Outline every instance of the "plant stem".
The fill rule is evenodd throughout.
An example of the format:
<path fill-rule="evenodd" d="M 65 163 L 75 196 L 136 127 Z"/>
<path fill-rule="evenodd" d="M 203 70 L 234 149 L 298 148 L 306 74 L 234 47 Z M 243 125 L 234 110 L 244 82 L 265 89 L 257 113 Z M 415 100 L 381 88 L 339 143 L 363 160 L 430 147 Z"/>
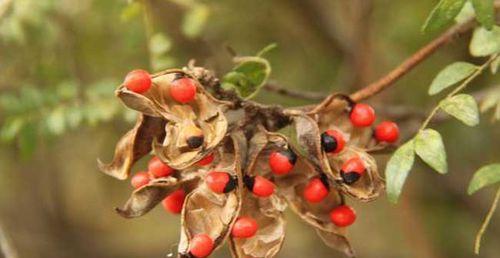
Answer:
<path fill-rule="evenodd" d="M 496 193 L 494 200 L 486 217 L 483 223 L 482 224 L 480 229 L 476 236 L 474 248 L 474 252 L 477 256 L 479 253 L 481 243 L 481 239 L 486 230 L 495 211 L 497 207 L 500 197 L 500 187 L 499 187 Z"/>

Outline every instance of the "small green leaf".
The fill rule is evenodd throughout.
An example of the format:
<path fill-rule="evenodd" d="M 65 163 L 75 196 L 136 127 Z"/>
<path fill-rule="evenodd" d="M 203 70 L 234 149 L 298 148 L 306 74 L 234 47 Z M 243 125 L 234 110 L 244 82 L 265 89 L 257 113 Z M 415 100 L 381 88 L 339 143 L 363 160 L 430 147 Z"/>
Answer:
<path fill-rule="evenodd" d="M 414 141 L 410 140 L 396 150 L 388 162 L 386 168 L 385 172 L 386 180 L 386 190 L 389 201 L 396 204 L 401 193 L 403 186 L 410 171 L 413 165 L 415 156 Z"/>
<path fill-rule="evenodd" d="M 441 137 L 440 133 L 432 129 L 426 129 L 419 132 L 415 139 L 415 151 L 420 158 L 427 164 L 439 173 L 443 174 L 447 173 L 447 165 L 445 148 Z"/>
<path fill-rule="evenodd" d="M 128 22 L 137 17 L 138 17 L 142 10 L 142 8 L 141 3 L 135 1 L 130 3 L 121 10 L 120 19 L 123 22 Z"/>
<path fill-rule="evenodd" d="M 497 164 L 492 164 L 481 167 L 478 171 L 475 172 L 472 179 L 469 184 L 467 192 L 470 195 L 483 188 L 494 184 L 500 182 L 500 163 L 495 163 Z"/>
<path fill-rule="evenodd" d="M 490 70 L 492 74 L 496 74 L 498 69 L 498 67 L 500 64 L 500 57 L 496 57 L 491 63 L 490 66 Z"/>
<path fill-rule="evenodd" d="M 488 56 L 492 54 L 500 52 L 500 27 L 494 26 L 492 30 L 488 31 L 488 30 L 482 27 L 476 28 L 474 31 L 472 38 L 470 42 L 469 49 L 470 53 L 474 56 Z"/>
<path fill-rule="evenodd" d="M 433 32 L 438 30 L 452 23 L 454 18 L 459 14 L 466 1 L 467 0 L 441 0 L 435 7 L 431 12 L 422 28 L 422 31 L 427 32 Z"/>
<path fill-rule="evenodd" d="M 494 23 L 494 0 L 471 0 L 473 6 L 476 14 L 477 15 L 477 19 L 481 24 L 483 26 L 490 31 L 493 27 Z"/>
<path fill-rule="evenodd" d="M 468 0 L 464 5 L 459 13 L 455 18 L 455 22 L 458 23 L 463 23 L 474 17 L 475 17 L 475 13 L 474 9 L 472 5 Z"/>
<path fill-rule="evenodd" d="M 171 49 L 172 43 L 170 39 L 164 34 L 162 33 L 156 33 L 150 38 L 149 43 L 149 49 L 152 55 L 162 55 L 169 51 Z"/>
<path fill-rule="evenodd" d="M 447 66 L 439 72 L 432 82 L 430 87 L 428 91 L 429 95 L 434 95 L 451 86 L 463 80 L 468 77 L 477 70 L 477 66 L 466 62 L 456 62 Z"/>
<path fill-rule="evenodd" d="M 184 17 L 181 28 L 183 33 L 188 37 L 191 38 L 197 37 L 201 32 L 206 23 L 210 14 L 210 10 L 207 5 L 201 4 L 196 4 L 188 10 Z"/>
<path fill-rule="evenodd" d="M 271 68 L 269 63 L 266 59 L 259 57 L 239 57 L 234 60 L 238 63 L 232 70 L 223 77 L 222 86 L 227 89 L 230 88 L 234 88 L 241 98 L 249 99 L 256 95 L 260 89 L 266 82 L 271 72 Z"/>
<path fill-rule="evenodd" d="M 441 109 L 461 121 L 465 124 L 469 126 L 476 126 L 479 122 L 479 115 L 478 106 L 475 100 L 471 95 L 465 94 L 460 94 L 449 98 L 445 99 L 441 101 L 439 105 Z"/>
<path fill-rule="evenodd" d="M 24 119 L 21 117 L 14 117 L 11 119 L 7 119 L 4 123 L 0 130 L 0 140 L 7 142 L 11 141 L 12 140 L 16 137 L 23 127 L 25 123 Z"/>
<path fill-rule="evenodd" d="M 66 126 L 64 110 L 62 107 L 57 107 L 59 108 L 54 109 L 48 116 L 46 120 L 46 125 L 49 132 L 55 135 L 59 135 L 65 131 Z"/>

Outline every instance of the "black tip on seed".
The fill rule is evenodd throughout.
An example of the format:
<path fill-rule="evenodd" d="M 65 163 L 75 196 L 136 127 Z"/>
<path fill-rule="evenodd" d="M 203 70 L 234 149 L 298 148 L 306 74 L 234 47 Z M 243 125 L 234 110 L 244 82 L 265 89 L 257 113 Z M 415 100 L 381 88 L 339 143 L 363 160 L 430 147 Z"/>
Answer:
<path fill-rule="evenodd" d="M 321 173 L 323 174 L 320 174 L 319 178 L 321 182 L 325 185 L 325 187 L 329 189 L 330 188 L 329 186 L 328 179 L 326 175 L 327 174 Z"/>
<path fill-rule="evenodd" d="M 251 191 L 253 191 L 254 184 L 255 182 L 255 178 L 253 177 L 251 177 L 247 175 L 245 175 L 243 179 L 243 181 L 246 187 Z"/>
<path fill-rule="evenodd" d="M 283 150 L 279 151 L 279 153 L 285 156 L 289 160 L 292 165 L 296 165 L 295 164 L 297 160 L 297 155 L 290 149 L 285 149 L 287 150 Z"/>
<path fill-rule="evenodd" d="M 174 81 L 185 77 L 185 75 L 181 73 L 176 73 L 174 76 L 173 82 Z"/>
<path fill-rule="evenodd" d="M 322 147 L 325 152 L 332 152 L 336 150 L 337 148 L 337 140 L 333 137 L 325 132 L 321 134 L 321 143 Z"/>
<path fill-rule="evenodd" d="M 187 143 L 189 147 L 189 148 L 194 149 L 198 148 L 202 145 L 204 141 L 204 137 L 202 136 L 192 136 L 187 139 Z"/>
<path fill-rule="evenodd" d="M 195 256 L 189 252 L 190 253 L 179 253 L 179 257 L 182 258 L 194 258 Z"/>
<path fill-rule="evenodd" d="M 341 171 L 341 176 L 344 182 L 345 183 L 349 185 L 353 184 L 354 183 L 359 179 L 361 175 L 359 173 L 355 172 L 349 172 L 345 173 L 344 171 Z"/>
<path fill-rule="evenodd" d="M 230 177 L 230 178 L 223 191 L 225 193 L 231 192 L 233 190 L 237 187 L 237 179 L 235 177 L 231 176 Z"/>

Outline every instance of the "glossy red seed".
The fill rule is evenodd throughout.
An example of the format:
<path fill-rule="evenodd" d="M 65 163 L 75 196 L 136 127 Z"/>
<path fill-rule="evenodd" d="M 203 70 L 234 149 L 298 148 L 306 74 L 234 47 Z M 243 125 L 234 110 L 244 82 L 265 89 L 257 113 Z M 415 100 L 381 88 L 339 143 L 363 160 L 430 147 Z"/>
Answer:
<path fill-rule="evenodd" d="M 350 114 L 350 119 L 352 124 L 356 127 L 366 127 L 372 125 L 376 118 L 374 109 L 370 106 L 366 104 L 365 104 L 360 103 L 355 105 Z"/>
<path fill-rule="evenodd" d="M 224 191 L 227 185 L 230 180 L 230 176 L 228 173 L 224 172 L 217 172 L 213 171 L 215 172 L 211 172 L 206 176 L 205 181 L 207 185 L 213 192 L 218 193 L 224 193 Z"/>
<path fill-rule="evenodd" d="M 210 154 L 208 155 L 199 161 L 197 164 L 201 166 L 205 166 L 210 164 L 212 163 L 214 159 L 214 155 L 212 154 Z"/>
<path fill-rule="evenodd" d="M 354 172 L 359 174 L 363 174 L 365 172 L 366 168 L 363 161 L 358 157 L 353 157 L 344 162 L 344 163 L 341 168 L 342 171 L 346 173 Z"/>
<path fill-rule="evenodd" d="M 254 194 L 260 197 L 267 197 L 271 196 L 274 192 L 275 188 L 275 185 L 269 180 L 261 176 L 256 176 L 254 179 L 254 183 L 253 188 L 252 190 Z"/>
<path fill-rule="evenodd" d="M 131 185 L 135 188 L 139 188 L 143 186 L 148 184 L 150 181 L 150 177 L 148 173 L 149 172 L 137 172 L 131 179 Z"/>
<path fill-rule="evenodd" d="M 289 150 L 283 150 L 281 151 L 275 151 L 270 154 L 268 162 L 272 172 L 275 174 L 280 175 L 284 175 L 289 173 L 293 168 L 296 161 L 296 154 Z"/>
<path fill-rule="evenodd" d="M 375 128 L 375 136 L 378 141 L 392 143 L 397 141 L 399 137 L 399 129 L 397 124 L 391 121 L 385 121 L 381 123 Z"/>
<path fill-rule="evenodd" d="M 166 164 L 162 162 L 159 158 L 155 156 L 148 162 L 148 171 L 153 177 L 157 178 L 170 176 L 174 171 L 174 169 L 173 169 Z"/>
<path fill-rule="evenodd" d="M 213 250 L 214 246 L 214 243 L 212 239 L 206 234 L 196 234 L 191 240 L 189 244 L 189 252 L 194 256 L 198 258 L 201 258 L 209 256 Z"/>
<path fill-rule="evenodd" d="M 340 227 L 345 227 L 350 225 L 354 223 L 356 219 L 356 215 L 355 211 L 349 206 L 347 205 L 343 205 L 335 208 L 329 213 L 331 221 L 337 226 Z"/>
<path fill-rule="evenodd" d="M 195 82 L 191 79 L 186 77 L 182 77 L 184 78 L 177 79 L 172 82 L 170 86 L 170 96 L 175 100 L 178 102 L 183 103 L 187 103 L 191 101 L 195 98 L 196 92 L 196 87 Z"/>
<path fill-rule="evenodd" d="M 328 189 L 324 184 L 319 178 L 314 178 L 305 186 L 303 194 L 305 199 L 310 202 L 312 203 L 316 203 L 320 202 L 327 197 L 329 193 Z"/>
<path fill-rule="evenodd" d="M 134 70 L 128 73 L 125 78 L 124 83 L 123 83 L 128 90 L 138 93 L 143 93 L 149 90 L 151 86 L 152 83 L 150 74 L 146 71 L 138 69 L 139 70 Z"/>
<path fill-rule="evenodd" d="M 165 210 L 172 213 L 177 214 L 181 213 L 185 198 L 186 195 L 184 190 L 182 189 L 178 189 L 169 195 L 162 201 L 162 205 Z"/>
<path fill-rule="evenodd" d="M 336 148 L 330 153 L 338 153 L 343 150 L 343 149 L 345 145 L 345 140 L 344 135 L 339 131 L 330 129 L 325 131 L 326 134 L 335 139 L 336 144 Z"/>
<path fill-rule="evenodd" d="M 240 217 L 235 222 L 231 231 L 232 236 L 238 238 L 249 238 L 253 236 L 254 236 L 258 229 L 258 225 L 256 220 L 250 217 Z"/>

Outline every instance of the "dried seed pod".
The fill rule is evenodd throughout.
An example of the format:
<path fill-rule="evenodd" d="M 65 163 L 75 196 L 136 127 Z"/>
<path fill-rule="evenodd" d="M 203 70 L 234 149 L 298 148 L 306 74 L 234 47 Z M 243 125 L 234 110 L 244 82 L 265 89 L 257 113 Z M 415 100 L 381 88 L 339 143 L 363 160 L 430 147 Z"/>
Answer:
<path fill-rule="evenodd" d="M 206 184 L 202 184 L 187 196 L 183 207 L 181 223 L 181 235 L 178 250 L 181 257 L 189 257 L 189 250 L 190 242 L 197 234 L 207 234 L 214 242 L 214 250 L 221 245 L 221 244 L 229 234 L 231 228 L 239 213 L 242 201 L 241 190 L 242 192 L 241 160 L 244 158 L 246 150 L 246 141 L 242 133 L 234 133 L 224 141 L 220 148 L 224 149 L 220 162 L 213 168 L 218 171 L 225 172 L 238 179 L 236 189 L 225 194 L 221 194 L 215 193 L 206 186 Z"/>
<path fill-rule="evenodd" d="M 163 138 L 157 137 L 153 144 L 155 154 L 171 167 L 178 170 L 184 169 L 199 161 L 217 145 L 227 133 L 227 121 L 223 113 L 231 103 L 218 100 L 212 97 L 195 78 L 183 71 L 174 69 L 153 75 L 151 88 L 142 95 L 129 90 L 123 85 L 117 89 L 116 94 L 126 106 L 147 115 L 168 120 L 164 128 L 168 136 Z M 187 103 L 180 103 L 172 98 L 170 88 L 172 84 L 179 77 L 189 77 L 191 82 L 197 87 L 194 100 Z"/>
<path fill-rule="evenodd" d="M 133 129 L 126 133 L 119 141 L 116 146 L 113 160 L 109 163 L 105 164 L 98 160 L 98 166 L 100 170 L 109 175 L 122 180 L 126 179 L 130 173 L 131 168 L 135 162 L 150 152 L 152 147 L 151 146 L 154 138 L 162 140 L 165 136 L 164 127 L 166 123 L 163 119 L 140 114 L 138 117 L 136 124 Z"/>

